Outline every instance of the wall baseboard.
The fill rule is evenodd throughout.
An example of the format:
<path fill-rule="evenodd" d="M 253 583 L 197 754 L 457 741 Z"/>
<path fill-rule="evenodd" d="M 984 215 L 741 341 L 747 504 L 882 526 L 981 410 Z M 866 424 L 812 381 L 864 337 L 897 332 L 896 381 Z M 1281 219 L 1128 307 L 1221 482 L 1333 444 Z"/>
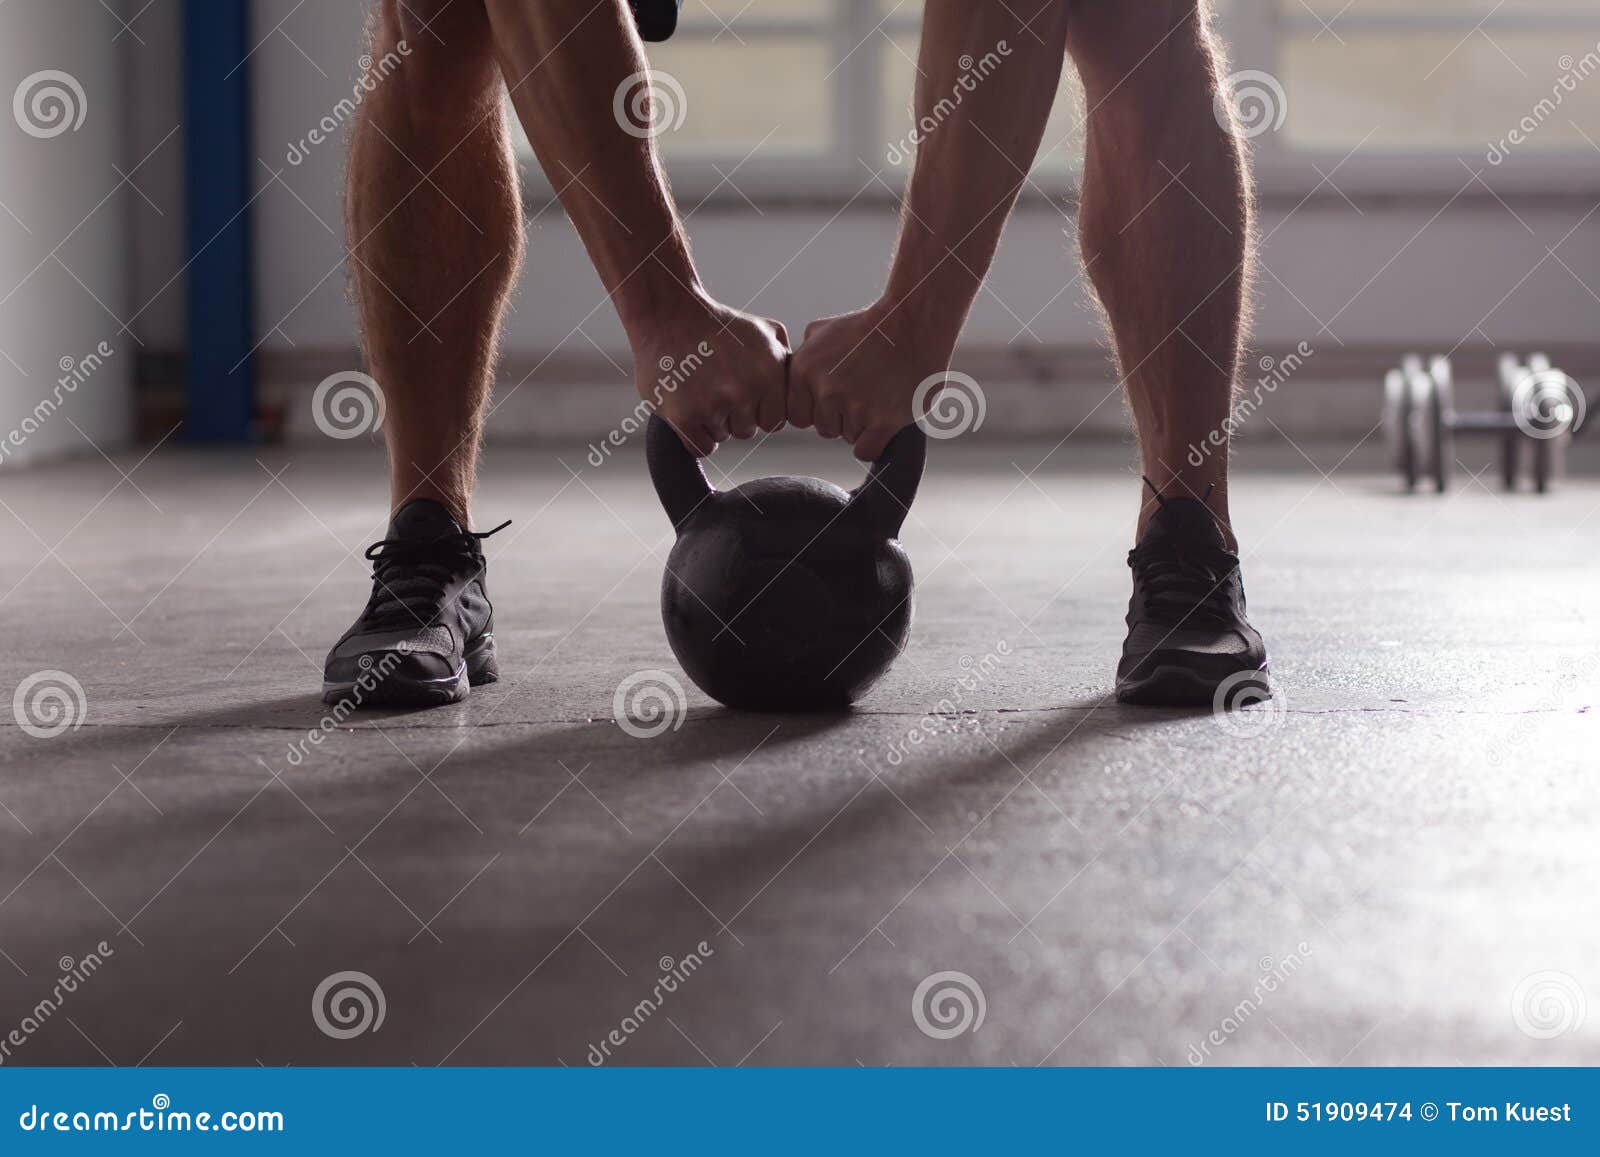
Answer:
<path fill-rule="evenodd" d="M 981 383 L 986 415 L 976 437 L 1123 438 L 1130 428 L 1109 356 L 1099 347 L 1032 347 L 963 349 L 954 367 Z M 1240 423 L 1240 438 L 1280 433 L 1296 438 L 1361 438 L 1378 424 L 1382 376 L 1408 352 L 1440 352 L 1383 346 L 1345 347 L 1315 350 L 1306 358 L 1289 349 L 1252 351 L 1246 369 L 1243 396 L 1257 395 L 1261 403 Z M 541 357 L 513 355 L 502 362 L 485 438 L 491 442 L 600 440 L 633 410 L 638 401 L 626 372 L 627 356 L 557 352 Z M 330 376 L 360 369 L 363 363 L 355 349 L 264 351 L 258 362 L 260 428 L 263 437 L 296 441 L 322 437 L 313 419 L 312 398 L 316 385 Z M 182 356 L 159 352 L 143 355 L 140 377 L 141 432 L 159 437 L 181 413 Z M 1499 348 L 1472 345 L 1454 354 L 1460 401 L 1466 406 L 1490 405 Z M 1600 382 L 1600 344 L 1552 344 L 1538 348 L 1581 383 Z"/>

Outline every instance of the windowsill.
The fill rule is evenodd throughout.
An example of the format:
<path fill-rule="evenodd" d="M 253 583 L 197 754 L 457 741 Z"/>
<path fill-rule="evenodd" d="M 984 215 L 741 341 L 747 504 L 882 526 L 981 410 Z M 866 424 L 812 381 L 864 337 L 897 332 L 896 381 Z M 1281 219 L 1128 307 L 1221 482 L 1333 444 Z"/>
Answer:
<path fill-rule="evenodd" d="M 1255 166 L 1258 202 L 1268 209 L 1326 201 L 1367 206 L 1466 204 L 1593 204 L 1600 200 L 1600 153 L 1572 153 L 1517 156 L 1500 165 L 1453 155 L 1407 155 L 1272 154 L 1258 158 Z M 903 171 L 879 171 L 804 158 L 787 158 L 741 169 L 724 160 L 682 159 L 666 163 L 675 196 L 683 211 L 756 214 L 771 209 L 824 209 L 837 212 L 842 206 L 880 207 L 898 202 L 905 180 Z M 1037 172 L 1024 188 L 1020 203 L 1025 207 L 1075 201 L 1079 182 L 1075 172 Z M 549 185 L 525 156 L 524 200 L 532 214 L 560 213 Z"/>

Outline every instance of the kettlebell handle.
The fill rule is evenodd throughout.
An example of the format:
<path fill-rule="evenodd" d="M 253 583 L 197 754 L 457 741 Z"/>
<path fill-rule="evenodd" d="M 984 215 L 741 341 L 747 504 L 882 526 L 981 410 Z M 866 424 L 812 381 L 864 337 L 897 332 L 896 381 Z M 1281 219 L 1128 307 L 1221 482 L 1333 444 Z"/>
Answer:
<path fill-rule="evenodd" d="M 903 428 L 891 439 L 878 459 L 873 462 L 863 483 L 852 492 L 847 514 L 864 518 L 887 538 L 897 537 L 917 493 L 924 471 L 928 439 L 922 428 L 914 423 Z"/>
<path fill-rule="evenodd" d="M 646 453 L 648 470 L 659 499 L 675 530 L 681 530 L 683 524 L 699 506 L 716 493 L 707 478 L 700 462 L 683 444 L 679 436 L 669 423 L 658 415 L 652 414 L 648 421 L 646 433 Z"/>
<path fill-rule="evenodd" d="M 872 464 L 864 482 L 852 492 L 846 516 L 863 518 L 886 538 L 897 537 L 919 486 L 926 461 L 927 439 L 922 429 L 913 423 L 892 437 L 881 456 Z M 673 427 L 658 415 L 650 416 L 646 433 L 646 453 L 649 472 L 658 496 L 675 530 L 680 530 L 688 517 L 716 492 L 708 480 L 700 462 L 684 445 Z"/>

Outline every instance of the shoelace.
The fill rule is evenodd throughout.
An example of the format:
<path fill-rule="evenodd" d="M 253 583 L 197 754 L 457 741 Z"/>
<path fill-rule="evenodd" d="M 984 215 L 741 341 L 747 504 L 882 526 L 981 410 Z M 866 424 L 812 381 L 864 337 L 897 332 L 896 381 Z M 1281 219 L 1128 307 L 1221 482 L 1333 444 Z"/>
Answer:
<path fill-rule="evenodd" d="M 1236 617 L 1231 598 L 1231 587 L 1227 580 L 1240 563 L 1237 556 L 1225 551 L 1206 551 L 1192 552 L 1169 545 L 1130 550 L 1128 559 L 1146 594 L 1146 607 L 1160 621 L 1193 623 L 1197 625 L 1231 626 Z"/>
<path fill-rule="evenodd" d="M 1155 545 L 1135 547 L 1128 555 L 1128 562 L 1145 590 L 1147 608 L 1159 621 L 1192 623 L 1196 625 L 1231 626 L 1236 620 L 1228 578 L 1237 571 L 1240 560 L 1236 554 L 1217 547 L 1198 547 L 1190 549 L 1172 542 L 1159 542 Z M 1165 508 L 1168 501 L 1146 476 L 1145 481 L 1159 506 Z M 1203 504 L 1208 501 L 1215 486 L 1209 486 L 1199 501 Z"/>
<path fill-rule="evenodd" d="M 485 532 L 462 531 L 429 540 L 387 539 L 371 544 L 363 557 L 373 562 L 374 595 L 362 620 L 366 629 L 394 626 L 431 625 L 445 588 L 463 564 L 483 566 L 482 541 L 512 524 L 509 520 Z"/>

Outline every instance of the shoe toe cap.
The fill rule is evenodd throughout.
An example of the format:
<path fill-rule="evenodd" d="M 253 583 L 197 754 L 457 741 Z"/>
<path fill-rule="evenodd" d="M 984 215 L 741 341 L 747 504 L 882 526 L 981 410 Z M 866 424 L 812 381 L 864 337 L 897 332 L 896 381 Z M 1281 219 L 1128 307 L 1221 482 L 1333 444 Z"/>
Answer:
<path fill-rule="evenodd" d="M 447 679 L 455 675 L 457 666 L 453 637 L 445 627 L 431 627 L 422 631 L 384 636 L 358 636 L 342 640 L 329 655 L 325 667 L 325 681 L 332 683 L 350 683 L 358 686 L 392 680 L 399 682 L 427 682 Z"/>
<path fill-rule="evenodd" d="M 1197 686 L 1217 686 L 1238 673 L 1263 669 L 1266 662 L 1265 649 L 1258 636 L 1233 629 L 1169 628 L 1146 623 L 1140 625 L 1129 635 L 1117 672 L 1119 684 L 1149 679 L 1161 672 L 1185 672 Z"/>

